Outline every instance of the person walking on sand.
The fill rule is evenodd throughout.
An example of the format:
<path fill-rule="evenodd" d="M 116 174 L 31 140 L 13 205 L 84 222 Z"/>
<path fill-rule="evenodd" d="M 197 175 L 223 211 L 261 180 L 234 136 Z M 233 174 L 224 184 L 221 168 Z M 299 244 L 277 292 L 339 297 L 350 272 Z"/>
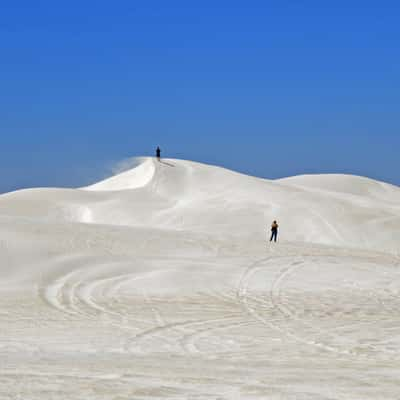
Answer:
<path fill-rule="evenodd" d="M 157 146 L 156 153 L 156 157 L 158 161 L 160 161 L 161 155 L 161 149 L 158 147 Z"/>
<path fill-rule="evenodd" d="M 271 234 L 270 241 L 271 243 L 273 239 L 275 243 L 277 241 L 278 227 L 277 221 L 273 221 L 272 225 L 271 226 Z"/>

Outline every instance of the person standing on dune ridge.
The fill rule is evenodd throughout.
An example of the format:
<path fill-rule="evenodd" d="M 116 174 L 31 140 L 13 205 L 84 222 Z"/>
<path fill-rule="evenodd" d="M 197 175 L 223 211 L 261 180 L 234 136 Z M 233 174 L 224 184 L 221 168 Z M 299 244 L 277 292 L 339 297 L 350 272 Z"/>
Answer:
<path fill-rule="evenodd" d="M 161 149 L 158 147 L 157 146 L 156 153 L 156 157 L 158 161 L 160 161 L 161 155 Z"/>
<path fill-rule="evenodd" d="M 277 240 L 278 229 L 279 225 L 278 226 L 277 221 L 273 221 L 272 225 L 271 226 L 271 234 L 270 241 L 271 243 L 273 239 L 275 243 Z"/>

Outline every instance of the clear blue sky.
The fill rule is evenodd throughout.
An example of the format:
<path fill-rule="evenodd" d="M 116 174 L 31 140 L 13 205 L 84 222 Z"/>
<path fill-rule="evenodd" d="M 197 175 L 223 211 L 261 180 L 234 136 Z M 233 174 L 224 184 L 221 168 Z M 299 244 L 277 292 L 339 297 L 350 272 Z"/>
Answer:
<path fill-rule="evenodd" d="M 304 173 L 342 172 L 368 176 L 400 185 L 399 151 L 400 147 L 400 4 L 396 1 L 284 1 L 207 1 L 133 1 L 39 1 L 3 0 L 0 7 L 0 192 L 30 186 L 77 186 L 103 177 L 112 162 L 135 155 L 151 155 L 159 144 L 164 156 L 189 159 L 216 164 L 251 174 L 271 178 Z"/>

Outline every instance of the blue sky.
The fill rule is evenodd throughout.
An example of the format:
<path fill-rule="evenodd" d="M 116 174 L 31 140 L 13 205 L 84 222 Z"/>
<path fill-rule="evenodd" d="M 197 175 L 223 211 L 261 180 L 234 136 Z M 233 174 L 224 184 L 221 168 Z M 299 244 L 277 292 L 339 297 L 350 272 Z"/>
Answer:
<path fill-rule="evenodd" d="M 80 186 L 105 176 L 113 162 L 136 155 L 151 155 L 159 144 L 164 156 L 189 159 L 216 164 L 254 175 L 272 178 L 304 173 L 342 172 L 369 176 L 399 185 L 400 107 L 400 5 L 394 1 L 233 1 L 74 1 L 63 2 L 4 0 L 0 10 L 0 192 L 31 186 Z"/>

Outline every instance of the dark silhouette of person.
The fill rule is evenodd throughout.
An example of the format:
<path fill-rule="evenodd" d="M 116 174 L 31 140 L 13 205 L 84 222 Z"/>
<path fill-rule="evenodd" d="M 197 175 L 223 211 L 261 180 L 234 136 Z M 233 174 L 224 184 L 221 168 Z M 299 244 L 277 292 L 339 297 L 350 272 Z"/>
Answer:
<path fill-rule="evenodd" d="M 273 221 L 272 225 L 271 226 L 271 236 L 270 241 L 271 243 L 273 239 L 275 243 L 277 240 L 278 229 L 279 225 L 278 226 L 277 221 Z"/>
<path fill-rule="evenodd" d="M 158 147 L 157 146 L 156 152 L 156 156 L 158 161 L 160 161 L 161 155 L 161 149 Z"/>

